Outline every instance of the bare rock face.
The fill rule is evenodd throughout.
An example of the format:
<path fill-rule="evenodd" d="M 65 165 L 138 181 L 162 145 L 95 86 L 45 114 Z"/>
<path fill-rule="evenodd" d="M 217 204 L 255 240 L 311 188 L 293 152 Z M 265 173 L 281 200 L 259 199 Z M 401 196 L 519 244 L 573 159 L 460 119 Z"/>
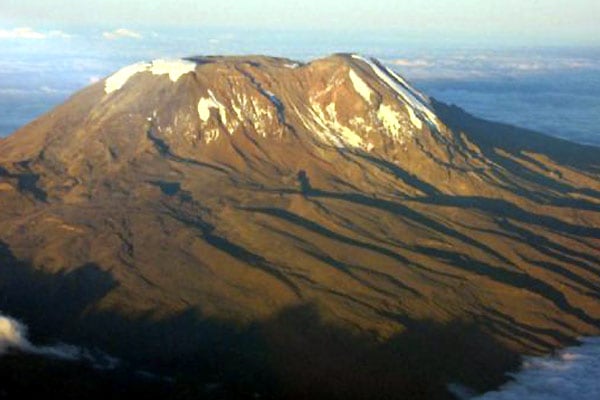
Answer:
<path fill-rule="evenodd" d="M 0 233 L 5 267 L 0 286 L 15 293 L 2 304 L 26 313 L 33 298 L 42 297 L 50 304 L 82 301 L 53 320 L 53 309 L 26 314 L 43 326 L 51 321 L 70 321 L 58 330 L 65 335 L 80 336 L 117 350 L 128 346 L 94 330 L 101 319 L 108 332 L 133 332 L 132 320 L 171 328 L 144 343 L 151 347 L 161 337 L 164 353 L 185 353 L 189 348 L 168 338 L 173 329 L 166 321 L 193 314 L 192 330 L 209 320 L 243 329 L 263 324 L 269 332 L 285 332 L 302 318 L 287 311 L 310 305 L 321 326 L 387 343 L 398 336 L 418 333 L 422 323 L 474 326 L 500 346 L 518 353 L 539 353 L 600 330 L 600 151 L 506 125 L 486 122 L 429 98 L 377 61 L 354 55 L 336 55 L 306 63 L 267 57 L 206 57 L 133 64 L 76 94 L 64 104 L 0 142 Z M 69 297 L 74 292 L 94 291 L 100 284 L 104 288 L 98 295 Z M 38 282 L 44 276 L 43 294 L 27 282 Z M 415 349 L 432 345 L 424 339 Z M 26 278 L 13 271 L 30 270 Z"/>

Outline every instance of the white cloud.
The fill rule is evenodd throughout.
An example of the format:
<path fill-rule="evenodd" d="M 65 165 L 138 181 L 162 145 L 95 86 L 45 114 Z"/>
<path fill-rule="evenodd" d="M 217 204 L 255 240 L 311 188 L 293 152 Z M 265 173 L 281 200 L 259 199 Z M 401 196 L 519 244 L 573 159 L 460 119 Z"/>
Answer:
<path fill-rule="evenodd" d="M 482 400 L 595 400 L 600 399 L 600 361 L 600 338 L 587 338 L 582 341 L 582 345 L 565 349 L 552 356 L 542 357 L 530 357 L 526 359 L 520 372 L 512 375 L 513 380 L 503 386 L 497 391 L 490 392 L 478 397 L 469 396 L 469 391 L 464 389 L 456 390 L 456 384 L 450 387 L 451 391 L 461 399 Z"/>
<path fill-rule="evenodd" d="M 58 358 L 72 360 L 78 359 L 76 348 L 72 346 L 64 345 L 60 344 L 56 346 L 35 346 L 27 338 L 28 331 L 26 326 L 20 322 L 4 315 L 0 314 L 0 355 L 12 349 L 29 353 L 55 357 Z"/>
<path fill-rule="evenodd" d="M 131 39 L 142 39 L 143 37 L 141 34 L 135 31 L 124 28 L 120 28 L 109 32 L 104 32 L 102 35 L 105 39 L 114 40 L 126 38 Z"/>
<path fill-rule="evenodd" d="M 63 89 L 59 89 L 55 88 L 45 85 L 35 88 L 4 87 L 0 87 L 0 95 L 8 97 L 38 96 L 41 94 L 44 95 L 60 95 L 69 94 L 71 91 Z"/>
<path fill-rule="evenodd" d="M 47 37 L 53 37 L 67 39 L 72 37 L 71 35 L 59 30 L 52 30 L 47 33 Z"/>
<path fill-rule="evenodd" d="M 21 96 L 31 94 L 31 91 L 17 88 L 6 88 L 0 87 L 0 95 L 7 96 Z"/>
<path fill-rule="evenodd" d="M 0 38 L 5 39 L 45 39 L 46 35 L 40 32 L 38 32 L 28 27 L 22 27 L 20 28 L 15 28 L 11 30 L 0 30 Z"/>
<path fill-rule="evenodd" d="M 4 353 L 10 348 L 28 348 L 32 346 L 26 338 L 26 327 L 16 320 L 6 317 L 0 315 L 0 354 Z"/>
<path fill-rule="evenodd" d="M 44 86 L 39 87 L 39 92 L 49 95 L 61 94 L 65 94 L 70 92 L 71 91 L 60 89 L 59 89 L 44 85 Z"/>
<path fill-rule="evenodd" d="M 69 38 L 72 36 L 60 30 L 53 30 L 46 32 L 37 31 L 29 27 L 18 27 L 10 30 L 4 29 L 0 29 L 0 39 L 29 39 L 38 40 L 50 38 Z"/>
<path fill-rule="evenodd" d="M 28 329 L 24 324 L 10 317 L 4 315 L 0 313 L 0 356 L 11 350 L 48 357 L 71 361 L 80 360 L 86 361 L 92 364 L 95 368 L 102 369 L 113 369 L 118 365 L 119 360 L 102 353 L 96 352 L 94 353 L 84 348 L 66 344 L 60 343 L 50 346 L 38 346 L 30 342 L 28 338 Z"/>
<path fill-rule="evenodd" d="M 435 64 L 434 63 L 428 60 L 424 59 L 398 59 L 391 62 L 395 65 L 403 67 L 414 68 L 427 68 L 431 67 Z"/>
<path fill-rule="evenodd" d="M 435 54 L 394 59 L 390 59 L 386 62 L 392 67 L 398 68 L 412 80 L 462 80 L 495 79 L 499 77 L 520 77 L 554 73 L 561 73 L 573 70 L 600 70 L 600 59 L 592 54 L 579 56 L 573 56 L 550 53 L 546 54 L 528 54 L 520 52 L 502 53 L 497 54 L 489 53 L 471 53 L 459 52 L 454 54 L 450 53 Z"/>

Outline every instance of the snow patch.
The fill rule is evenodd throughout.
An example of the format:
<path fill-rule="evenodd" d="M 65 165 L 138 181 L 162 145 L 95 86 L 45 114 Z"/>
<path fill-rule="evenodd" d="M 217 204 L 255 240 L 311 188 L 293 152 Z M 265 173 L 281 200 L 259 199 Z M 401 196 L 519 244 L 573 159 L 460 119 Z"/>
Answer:
<path fill-rule="evenodd" d="M 158 59 L 151 62 L 140 62 L 125 67 L 115 73 L 105 80 L 105 93 L 109 94 L 121 89 L 131 77 L 138 73 L 146 72 L 150 72 L 154 75 L 168 75 L 172 82 L 175 82 L 184 74 L 194 71 L 196 67 L 195 63 L 191 61 L 178 59 L 172 60 L 162 59 Z"/>
<path fill-rule="evenodd" d="M 371 125 L 367 124 L 367 123 L 363 117 L 357 116 L 353 116 L 349 121 L 350 125 L 356 129 L 359 129 L 367 133 L 371 133 L 374 129 Z"/>
<path fill-rule="evenodd" d="M 226 109 L 224 105 L 217 100 L 214 94 L 211 90 L 208 90 L 209 98 L 200 98 L 198 105 L 198 114 L 200 118 L 203 122 L 207 122 L 210 118 L 211 114 L 210 109 L 217 109 L 222 123 L 227 125 L 227 118 Z"/>
<path fill-rule="evenodd" d="M 315 100 L 319 100 L 323 97 L 331 93 L 331 91 L 345 83 L 347 79 L 345 76 L 340 76 L 340 74 L 335 74 L 329 79 L 325 88 L 324 89 L 318 90 L 310 95 L 310 99 L 311 101 Z"/>
<path fill-rule="evenodd" d="M 219 130 L 217 129 L 212 129 L 208 131 L 207 131 L 204 133 L 205 141 L 206 144 L 210 144 L 211 142 L 215 141 L 219 138 L 220 134 Z"/>
<path fill-rule="evenodd" d="M 311 108 L 308 110 L 311 116 L 310 120 L 306 118 L 295 109 L 304 125 L 312 132 L 313 132 L 323 141 L 339 148 L 344 148 L 348 147 L 355 148 L 361 148 L 370 151 L 373 149 L 374 145 L 370 143 L 365 143 L 362 137 L 353 130 L 340 122 L 337 115 L 336 104 L 332 102 L 326 106 L 324 111 L 317 102 L 311 100 L 310 104 Z"/>
<path fill-rule="evenodd" d="M 419 98 L 421 102 L 427 105 L 430 105 L 430 99 L 421 92 L 416 89 L 405 79 L 390 68 L 385 67 L 386 71 L 391 75 L 405 87 L 414 96 Z"/>
<path fill-rule="evenodd" d="M 404 118 L 402 114 L 401 114 L 395 110 L 390 106 L 386 104 L 382 103 L 378 109 L 377 116 L 390 136 L 395 140 L 402 140 L 404 136 L 411 135 L 411 132 L 408 130 L 403 122 Z M 422 124 L 416 127 L 421 128 Z M 421 123 L 421 121 L 417 119 L 418 122 Z"/>
<path fill-rule="evenodd" d="M 232 107 L 238 118 L 239 123 L 232 124 L 230 131 L 241 123 L 250 123 L 254 129 L 260 136 L 265 137 L 270 133 L 275 133 L 272 129 L 272 124 L 276 119 L 283 120 L 283 105 L 279 99 L 271 92 L 260 88 L 259 92 L 269 100 L 274 108 L 264 107 L 257 97 L 247 96 L 243 93 L 236 93 L 235 97 L 236 103 L 232 102 Z M 279 130 L 280 135 L 283 130 Z"/>
<path fill-rule="evenodd" d="M 122 88 L 129 79 L 134 75 L 141 72 L 147 71 L 150 65 L 149 63 L 142 62 L 134 64 L 125 67 L 121 69 L 114 74 L 107 78 L 105 82 L 105 93 L 109 94 Z"/>
<path fill-rule="evenodd" d="M 439 130 L 441 129 L 441 125 L 436 116 L 430 108 L 427 98 L 410 86 L 405 80 L 388 68 L 381 66 L 376 62 L 358 55 L 352 55 L 353 58 L 360 60 L 368 64 L 376 75 L 392 89 L 406 105 L 412 108 L 415 115 L 420 115 Z"/>
<path fill-rule="evenodd" d="M 165 59 L 156 59 L 151 64 L 150 71 L 154 75 L 161 75 L 168 74 L 171 81 L 176 83 L 180 77 L 185 74 L 191 72 L 195 71 L 196 65 L 193 61 L 178 59 L 173 60 Z"/>
<path fill-rule="evenodd" d="M 198 103 L 198 115 L 203 126 L 203 135 L 207 144 L 218 139 L 223 127 L 231 136 L 241 127 L 252 128 L 254 132 L 262 137 L 266 137 L 270 135 L 283 134 L 283 127 L 275 128 L 273 124 L 283 120 L 283 104 L 274 93 L 267 90 L 259 89 L 260 94 L 265 97 L 249 96 L 233 89 L 229 96 L 229 101 L 225 104 L 220 102 L 212 91 L 208 89 L 208 97 L 201 98 Z M 210 121 L 213 109 L 217 109 L 221 126 L 205 125 Z M 264 98 L 270 101 L 265 104 Z"/>
<path fill-rule="evenodd" d="M 413 108 L 412 108 L 407 105 L 405 105 L 406 108 L 408 112 L 411 123 L 418 129 L 421 130 L 423 125 L 421 120 L 415 113 Z"/>
<path fill-rule="evenodd" d="M 342 141 L 346 143 L 352 147 L 365 147 L 363 140 L 359 135 L 349 128 L 343 125 L 338 121 L 336 107 L 336 103 L 331 103 L 326 107 L 326 111 L 328 115 L 329 124 L 331 130 L 340 134 Z"/>
<path fill-rule="evenodd" d="M 368 85 L 354 70 L 350 69 L 349 76 L 356 91 L 358 93 L 364 98 L 367 103 L 371 103 L 372 91 Z"/>
<path fill-rule="evenodd" d="M 335 135 L 331 133 L 330 129 L 327 124 L 323 121 L 324 115 L 321 109 L 319 107 L 316 112 L 314 104 L 309 111 L 312 120 L 305 118 L 296 108 L 296 111 L 304 125 L 312 132 L 316 133 L 319 138 L 324 142 L 332 144 L 336 147 L 341 148 L 345 147 L 341 140 Z"/>

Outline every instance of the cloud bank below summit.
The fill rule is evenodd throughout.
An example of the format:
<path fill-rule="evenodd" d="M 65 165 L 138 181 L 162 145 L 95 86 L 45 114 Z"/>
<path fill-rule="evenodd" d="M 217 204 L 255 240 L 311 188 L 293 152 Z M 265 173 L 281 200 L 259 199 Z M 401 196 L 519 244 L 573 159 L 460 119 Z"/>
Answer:
<path fill-rule="evenodd" d="M 66 39 L 71 38 L 71 35 L 64 32 L 60 30 L 53 30 L 45 32 L 36 30 L 29 27 L 17 27 L 19 28 L 7 29 L 0 29 L 0 39 L 18 39 L 37 40 L 41 40 L 51 38 L 57 38 Z"/>
<path fill-rule="evenodd" d="M 121 28 L 111 31 L 103 32 L 102 36 L 106 39 L 110 40 L 125 39 L 143 39 L 143 35 L 140 33 L 126 28 Z"/>
<path fill-rule="evenodd" d="M 580 346 L 569 347 L 552 356 L 526 358 L 520 371 L 510 376 L 514 379 L 498 389 L 475 397 L 469 395 L 470 390 L 456 385 L 450 385 L 449 389 L 461 400 L 595 400 L 600 399 L 600 348 L 600 337 L 582 339 Z"/>
<path fill-rule="evenodd" d="M 120 362 L 116 359 L 100 352 L 91 352 L 90 350 L 76 346 L 62 343 L 46 346 L 39 346 L 32 343 L 28 338 L 28 330 L 27 326 L 15 319 L 0 313 L 0 356 L 13 351 L 58 359 L 69 361 L 84 361 L 99 369 L 114 369 Z"/>

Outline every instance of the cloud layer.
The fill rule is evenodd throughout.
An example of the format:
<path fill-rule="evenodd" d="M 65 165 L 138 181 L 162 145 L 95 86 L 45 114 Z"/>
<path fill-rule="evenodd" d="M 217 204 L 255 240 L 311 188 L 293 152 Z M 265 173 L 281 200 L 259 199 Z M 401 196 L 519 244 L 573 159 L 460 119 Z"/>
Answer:
<path fill-rule="evenodd" d="M 45 32 L 35 30 L 29 27 L 19 27 L 12 29 L 0 29 L 0 39 L 20 39 L 39 40 L 51 38 L 61 38 L 66 39 L 72 36 L 60 30 L 53 30 Z"/>
<path fill-rule="evenodd" d="M 469 391 L 452 386 L 451 390 L 462 399 L 481 400 L 595 400 L 600 399 L 600 350 L 600 338 L 585 338 L 580 346 L 565 349 L 552 356 L 527 358 L 524 363 L 520 372 L 513 375 L 513 380 L 503 386 L 499 390 L 476 397 L 465 395 Z"/>
<path fill-rule="evenodd" d="M 387 60 L 388 64 L 413 79 L 429 80 L 434 79 L 450 79 L 465 80 L 478 79 L 502 76 L 523 76 L 537 74 L 556 73 L 591 70 L 600 70 L 600 62 L 597 56 L 592 54 L 587 57 L 583 55 L 576 56 L 564 54 L 529 54 L 518 52 L 504 54 L 500 53 L 496 54 L 485 52 L 457 52 L 445 54 L 446 53 L 413 56 Z"/>
<path fill-rule="evenodd" d="M 106 39 L 110 40 L 125 39 L 142 39 L 143 37 L 141 34 L 135 31 L 124 28 L 120 28 L 112 31 L 103 32 L 102 36 Z"/>
<path fill-rule="evenodd" d="M 86 361 L 90 363 L 95 367 L 101 369 L 113 369 L 118 365 L 119 361 L 114 358 L 100 352 L 93 352 L 87 349 L 76 346 L 60 343 L 50 346 L 39 346 L 32 344 L 28 338 L 28 329 L 23 323 L 0 313 L 0 356 L 10 351 L 15 351 L 71 361 Z"/>

